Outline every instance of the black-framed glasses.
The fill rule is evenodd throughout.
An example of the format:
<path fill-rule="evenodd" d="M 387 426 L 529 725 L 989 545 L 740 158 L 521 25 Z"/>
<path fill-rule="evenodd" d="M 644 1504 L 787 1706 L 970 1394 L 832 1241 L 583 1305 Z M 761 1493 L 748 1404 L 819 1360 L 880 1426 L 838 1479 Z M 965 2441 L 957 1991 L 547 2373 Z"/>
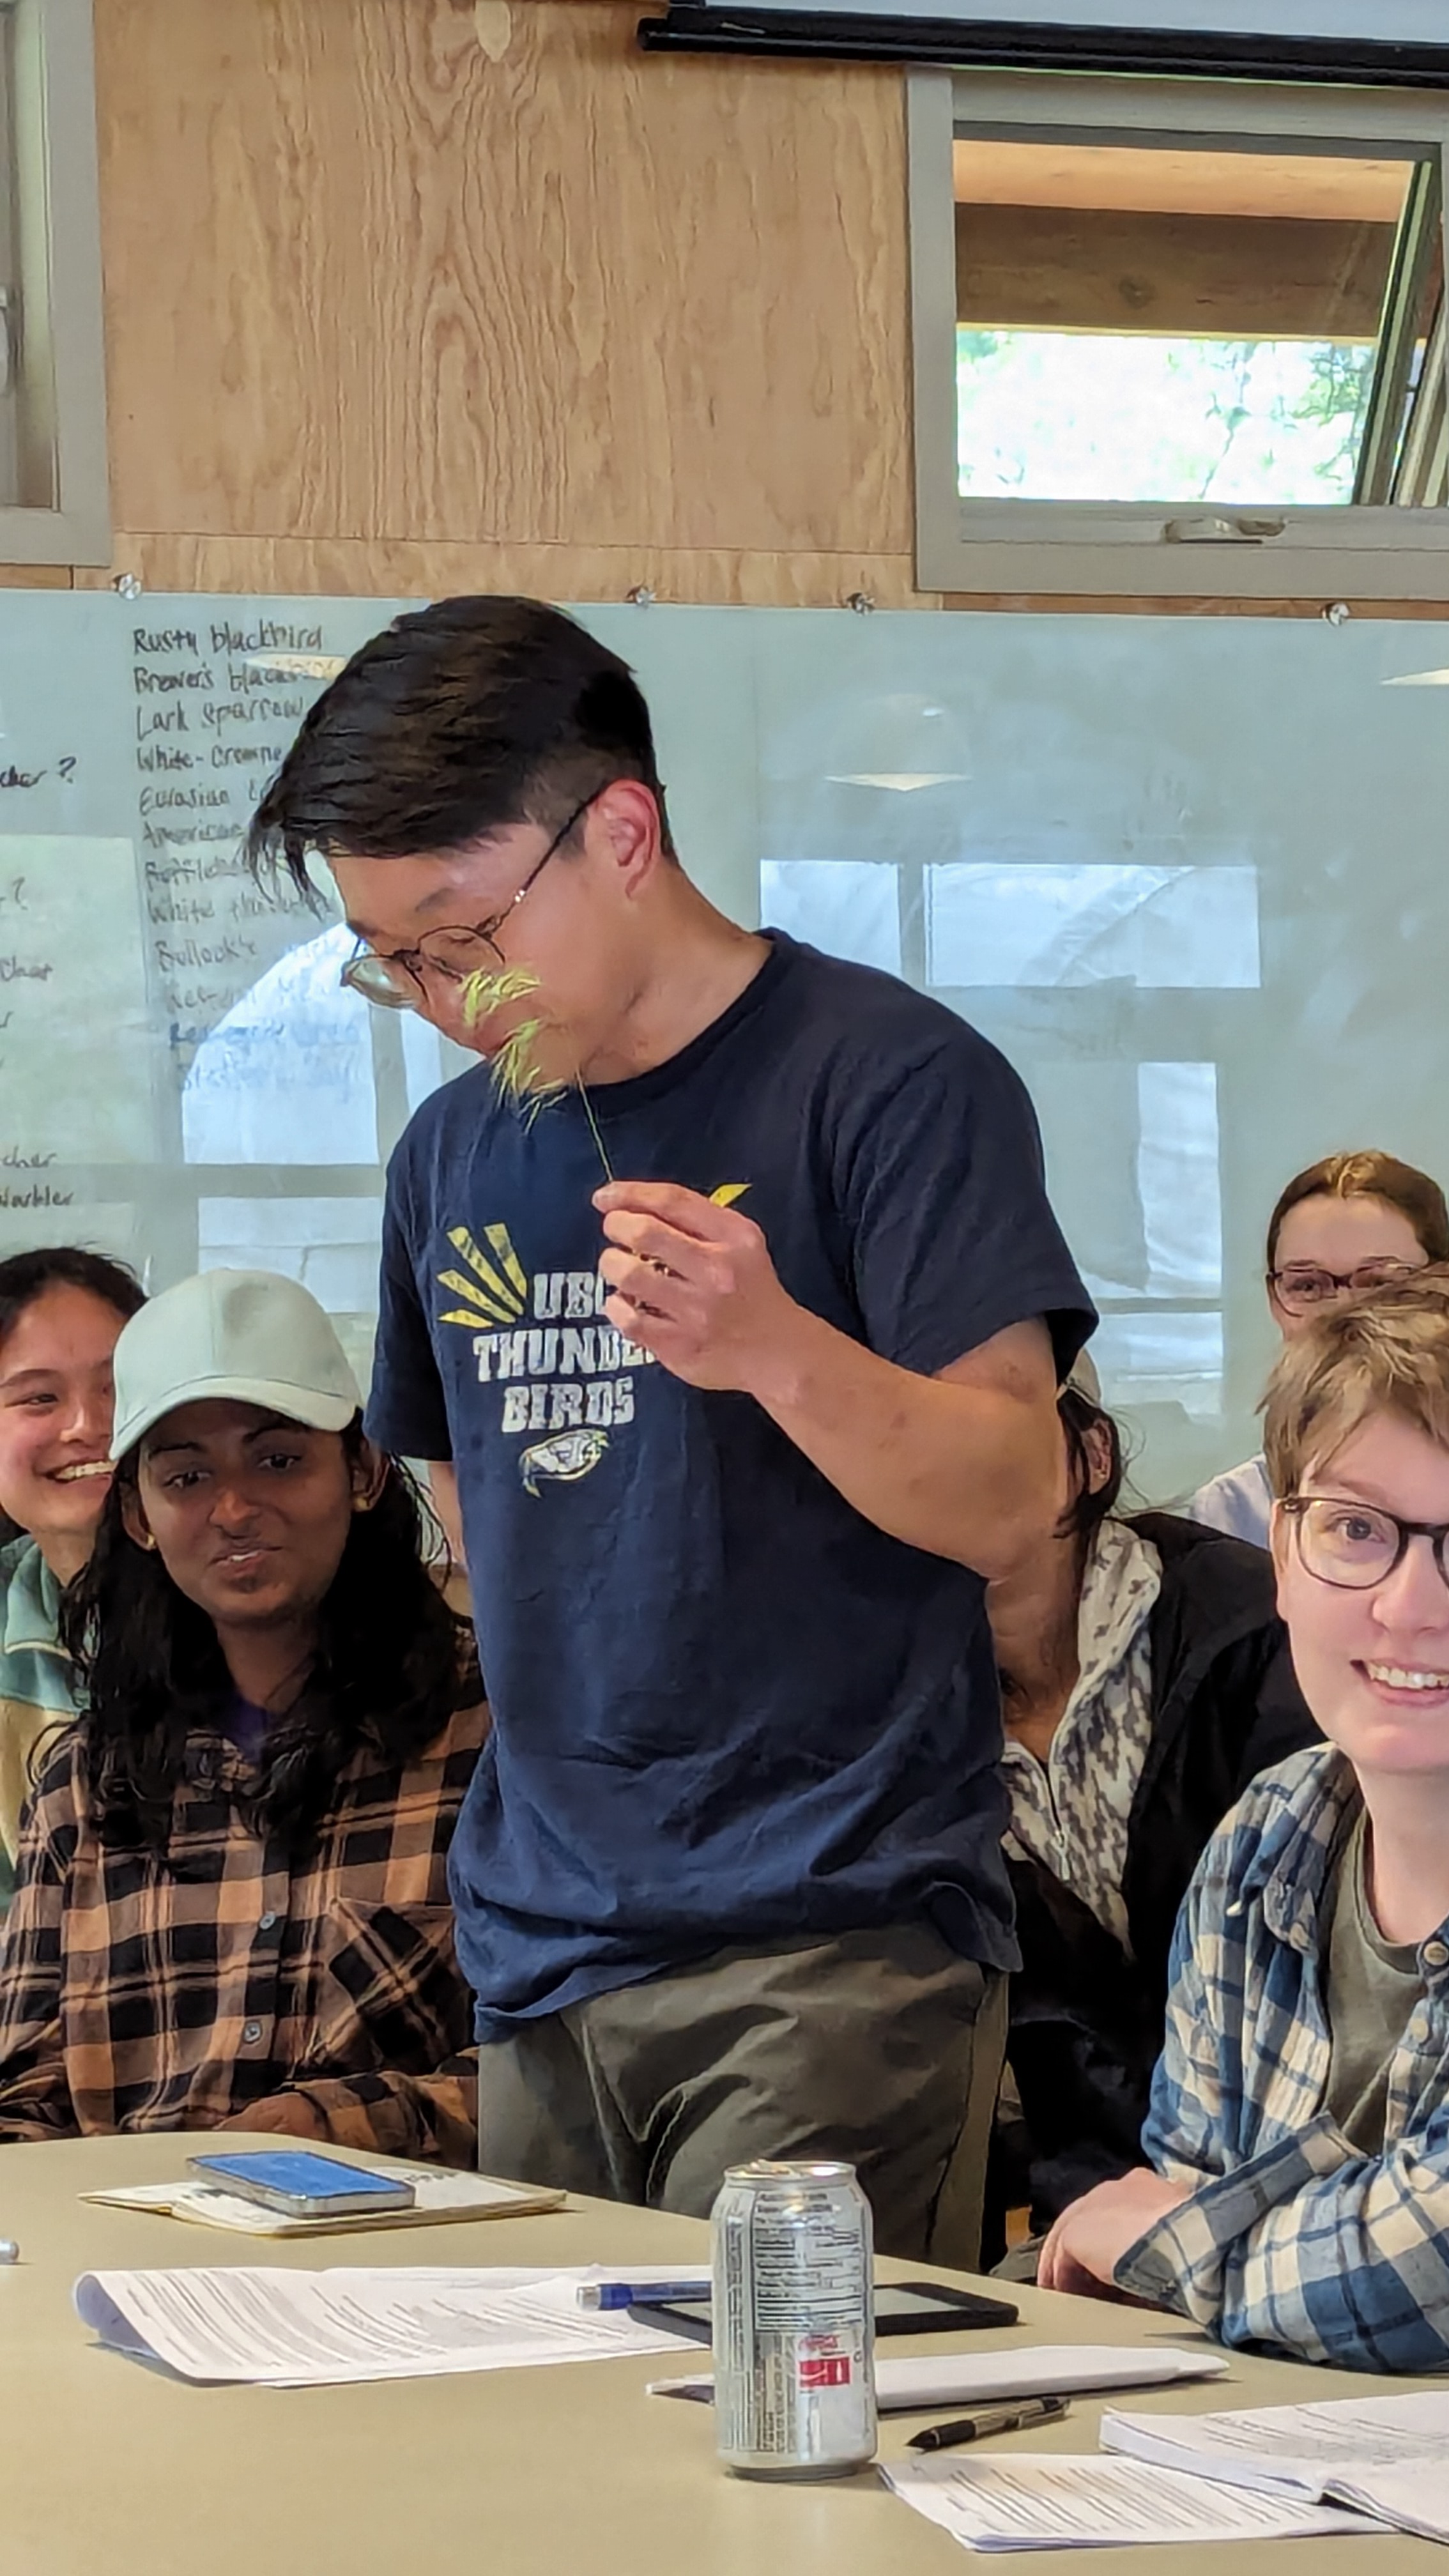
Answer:
<path fill-rule="evenodd" d="M 495 937 L 526 897 L 550 861 L 603 790 L 598 787 L 578 804 L 508 903 L 482 925 L 440 927 L 425 934 L 416 947 L 387 953 L 377 952 L 361 942 L 341 970 L 340 981 L 380 1009 L 418 1009 L 424 997 L 423 969 L 428 969 L 447 980 L 460 983 L 479 972 L 506 968 L 507 963 Z"/>
<path fill-rule="evenodd" d="M 1387 1579 L 1401 1564 L 1414 1538 L 1429 1540 L 1442 1582 L 1449 1588 L 1449 1565 L 1446 1561 L 1449 1525 L 1407 1521 L 1385 1510 L 1348 1498 L 1316 1495 L 1287 1497 L 1280 1507 L 1293 1522 L 1300 1561 L 1312 1577 L 1336 1588 L 1368 1590 Z"/>
<path fill-rule="evenodd" d="M 1362 1264 L 1348 1274 L 1338 1274 L 1317 1265 L 1293 1264 L 1267 1274 L 1268 1283 L 1285 1309 L 1295 1312 L 1310 1312 L 1347 1296 L 1369 1292 L 1412 1275 L 1416 1265 L 1394 1259 L 1383 1259 Z"/>

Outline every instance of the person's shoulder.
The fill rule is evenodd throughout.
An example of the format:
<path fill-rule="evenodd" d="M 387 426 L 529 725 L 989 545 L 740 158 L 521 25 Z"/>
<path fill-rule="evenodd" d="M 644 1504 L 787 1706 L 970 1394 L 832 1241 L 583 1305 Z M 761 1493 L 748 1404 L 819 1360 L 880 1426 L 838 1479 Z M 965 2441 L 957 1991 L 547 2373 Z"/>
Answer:
<path fill-rule="evenodd" d="M 1156 1550 L 1162 1567 L 1161 1601 L 1168 1607 L 1177 1599 L 1221 1606 L 1226 1611 L 1260 1612 L 1265 1619 L 1276 1612 L 1276 1581 L 1271 1556 L 1264 1547 L 1182 1513 L 1154 1511 L 1131 1514 L 1131 1527 Z"/>
<path fill-rule="evenodd" d="M 19 1665 L 33 1680 L 43 1671 L 45 1685 L 40 1695 L 50 1705 L 66 1663 L 57 1637 L 61 1589 L 34 1539 L 24 1533 L 0 1549 L 0 1673 L 8 1670 L 13 1681 Z"/>
<path fill-rule="evenodd" d="M 474 1693 L 466 1705 L 454 1710 L 439 1742 L 439 1749 L 446 1761 L 461 1760 L 471 1766 L 489 1736 L 492 1724 L 491 1712 L 475 1676 Z"/>
<path fill-rule="evenodd" d="M 1183 1506 L 1185 1516 L 1207 1528 L 1258 1546 L 1265 1546 L 1273 1498 L 1264 1457 L 1260 1453 L 1205 1482 Z"/>
<path fill-rule="evenodd" d="M 0 1546 L 0 1635 L 3 1635 L 4 1609 L 14 1590 L 33 1576 L 40 1554 L 35 1540 L 26 1533 L 21 1532 Z"/>
<path fill-rule="evenodd" d="M 1243 1908 L 1257 1898 L 1272 1877 L 1302 1880 L 1305 1887 L 1333 1843 L 1341 1814 L 1357 1792 L 1349 1768 L 1335 1746 L 1319 1743 L 1285 1758 L 1254 1778 L 1206 1846 L 1198 1873 L 1199 1892 L 1212 1909 Z"/>
<path fill-rule="evenodd" d="M 960 1015 L 890 972 L 829 954 L 774 933 L 787 972 L 781 979 L 781 998 L 797 1016 L 807 1015 L 823 1028 L 864 1044 L 892 1042 L 928 1051 L 937 1046 L 991 1059 L 999 1052 Z"/>
<path fill-rule="evenodd" d="M 36 1548 L 35 1540 L 22 1530 L 0 1546 L 0 1586 L 7 1585 L 16 1569 L 27 1554 Z"/>
<path fill-rule="evenodd" d="M 438 1087 L 413 1112 L 394 1149 L 389 1165 L 389 1181 L 417 1176 L 439 1161 L 446 1160 L 455 1140 L 477 1138 L 481 1125 L 490 1124 L 501 1108 L 498 1093 L 489 1065 L 481 1061 Z"/>
<path fill-rule="evenodd" d="M 969 1121 L 1021 1114 L 1028 1098 L 1020 1076 L 995 1044 L 956 1012 L 893 975 L 791 942 L 777 1004 L 782 1042 L 792 1045 L 848 1121 L 852 1112 L 869 1124 L 884 1110 L 924 1120 L 938 1119 L 946 1112 Z"/>
<path fill-rule="evenodd" d="M 38 1742 L 33 1753 L 33 1788 L 27 1804 L 25 1828 L 56 1848 L 72 1849 L 91 1811 L 85 1748 L 83 1718 L 56 1723 Z"/>
<path fill-rule="evenodd" d="M 455 1628 L 455 1676 L 446 1697 L 451 1703 L 443 1720 L 410 1759 L 413 1765 L 442 1772 L 445 1778 L 464 1784 L 491 1730 L 492 1720 L 482 1678 L 472 1622 L 453 1613 Z"/>

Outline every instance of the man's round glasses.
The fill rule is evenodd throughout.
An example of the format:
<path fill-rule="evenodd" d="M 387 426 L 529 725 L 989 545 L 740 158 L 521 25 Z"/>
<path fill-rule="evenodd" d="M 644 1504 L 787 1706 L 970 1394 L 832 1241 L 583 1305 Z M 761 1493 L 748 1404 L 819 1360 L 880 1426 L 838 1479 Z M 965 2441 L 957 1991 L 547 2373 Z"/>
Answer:
<path fill-rule="evenodd" d="M 1366 1293 L 1411 1275 L 1415 1266 L 1392 1258 L 1365 1263 L 1347 1274 L 1338 1274 L 1315 1265 L 1295 1264 L 1268 1273 L 1268 1281 L 1280 1304 L 1290 1312 L 1307 1313 L 1353 1294 Z"/>
<path fill-rule="evenodd" d="M 424 974 L 429 971 L 448 981 L 462 983 L 476 973 L 504 969 L 507 963 L 495 936 L 528 894 L 546 866 L 602 791 L 597 788 L 577 805 L 507 905 L 484 923 L 470 927 L 446 926 L 426 933 L 416 947 L 382 954 L 362 943 L 342 967 L 340 981 L 379 1008 L 395 1010 L 418 1009 L 425 998 Z"/>
<path fill-rule="evenodd" d="M 1312 1577 L 1335 1588 L 1368 1590 L 1387 1579 L 1403 1560 L 1413 1539 L 1424 1538 L 1431 1543 L 1440 1578 L 1449 1586 L 1449 1566 L 1446 1561 L 1449 1526 L 1405 1521 L 1387 1511 L 1346 1498 L 1293 1496 L 1285 1499 L 1280 1507 L 1293 1522 L 1300 1561 Z"/>

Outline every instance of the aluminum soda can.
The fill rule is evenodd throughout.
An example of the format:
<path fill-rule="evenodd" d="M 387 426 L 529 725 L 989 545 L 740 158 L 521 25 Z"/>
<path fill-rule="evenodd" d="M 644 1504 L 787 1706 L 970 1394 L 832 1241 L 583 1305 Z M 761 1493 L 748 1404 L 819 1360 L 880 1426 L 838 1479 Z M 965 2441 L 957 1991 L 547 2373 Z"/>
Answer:
<path fill-rule="evenodd" d="M 763 2478 L 813 2478 L 845 2475 L 874 2457 L 877 2441 L 873 2365 L 873 2243 L 871 2211 L 850 2164 L 758 2161 L 728 2169 L 713 2211 L 713 2327 L 716 2425 L 719 2454 L 732 2473 Z"/>

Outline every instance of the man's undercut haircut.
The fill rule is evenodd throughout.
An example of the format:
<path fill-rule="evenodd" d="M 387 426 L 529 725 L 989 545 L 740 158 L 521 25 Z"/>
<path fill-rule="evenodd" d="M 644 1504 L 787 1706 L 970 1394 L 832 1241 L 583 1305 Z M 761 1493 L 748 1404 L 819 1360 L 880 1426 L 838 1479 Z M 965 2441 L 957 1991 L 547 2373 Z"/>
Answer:
<path fill-rule="evenodd" d="M 481 596 L 449 599 L 400 618 L 361 647 L 308 712 L 280 770 L 260 801 L 247 836 L 247 858 L 262 876 L 283 869 L 302 893 L 312 895 L 308 855 L 383 858 L 452 853 L 522 821 L 556 831 L 581 802 L 618 778 L 648 786 L 658 804 L 664 848 L 673 855 L 647 705 L 628 666 L 562 611 L 523 597 Z"/>
<path fill-rule="evenodd" d="M 1366 1292 L 1321 1314 L 1285 1344 L 1270 1379 L 1265 1404 L 1265 1453 L 1272 1490 L 1278 1499 L 1300 1492 L 1305 1477 L 1321 1475 L 1344 1444 L 1371 1419 L 1392 1413 L 1449 1451 L 1449 1267 L 1435 1265 Z"/>

